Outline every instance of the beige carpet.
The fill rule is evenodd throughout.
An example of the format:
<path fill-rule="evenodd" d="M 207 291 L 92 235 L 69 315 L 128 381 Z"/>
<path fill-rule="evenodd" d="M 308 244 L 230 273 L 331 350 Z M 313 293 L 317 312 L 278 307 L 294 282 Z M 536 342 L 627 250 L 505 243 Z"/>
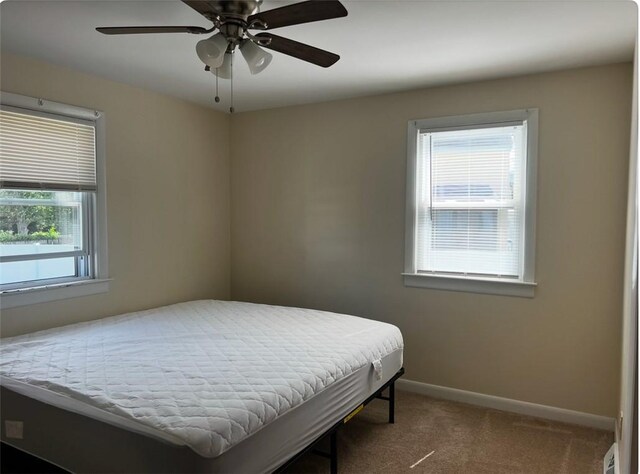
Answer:
<path fill-rule="evenodd" d="M 387 403 L 376 399 L 338 431 L 339 473 L 491 473 L 550 473 L 575 474 L 602 473 L 602 460 L 613 441 L 613 433 L 548 421 L 397 391 L 396 412 L 396 425 L 387 424 Z M 329 460 L 308 453 L 289 469 L 287 473 L 329 473 Z M 413 465 L 429 453 L 433 453 L 412 469 Z"/>

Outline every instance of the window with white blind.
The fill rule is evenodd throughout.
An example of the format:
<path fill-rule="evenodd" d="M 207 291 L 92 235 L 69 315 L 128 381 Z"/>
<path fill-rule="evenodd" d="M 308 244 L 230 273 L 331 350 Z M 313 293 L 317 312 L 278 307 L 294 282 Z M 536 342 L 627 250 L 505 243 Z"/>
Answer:
<path fill-rule="evenodd" d="M 106 248 L 105 189 L 103 151 L 103 114 L 96 111 L 2 92 L 0 111 L 0 303 L 3 308 L 101 292 L 108 289 L 106 278 Z"/>
<path fill-rule="evenodd" d="M 537 132 L 537 109 L 523 110 L 421 120 L 409 122 L 405 268 L 404 277 L 406 285 L 441 289 L 533 297 L 534 281 L 534 251 Z"/>

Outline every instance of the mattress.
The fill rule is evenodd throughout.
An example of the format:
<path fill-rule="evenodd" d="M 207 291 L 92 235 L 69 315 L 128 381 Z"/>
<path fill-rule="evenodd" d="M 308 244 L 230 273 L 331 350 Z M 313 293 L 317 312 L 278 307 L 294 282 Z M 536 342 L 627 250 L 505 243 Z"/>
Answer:
<path fill-rule="evenodd" d="M 65 435 L 77 436 L 91 425 L 103 424 L 104 439 L 113 439 L 116 452 L 123 439 L 134 438 L 154 453 L 176 454 L 182 470 L 218 472 L 260 472 L 272 470 L 317 437 L 391 377 L 402 365 L 402 336 L 395 326 L 352 316 L 303 309 L 207 300 L 184 303 L 2 340 L 0 352 L 0 382 L 3 387 L 3 420 L 20 413 L 26 418 L 25 405 L 48 416 L 71 416 L 77 429 Z M 138 448 L 132 454 L 139 462 L 135 469 L 144 470 L 149 461 Z M 52 459 L 56 453 L 34 453 L 64 465 L 75 461 Z M 75 470 L 96 470 L 99 466 L 68 465 Z M 123 463 L 121 471 L 132 468 L 132 464 Z M 7 400 L 15 411 L 7 410 Z M 30 450 L 25 435 L 24 448 Z"/>

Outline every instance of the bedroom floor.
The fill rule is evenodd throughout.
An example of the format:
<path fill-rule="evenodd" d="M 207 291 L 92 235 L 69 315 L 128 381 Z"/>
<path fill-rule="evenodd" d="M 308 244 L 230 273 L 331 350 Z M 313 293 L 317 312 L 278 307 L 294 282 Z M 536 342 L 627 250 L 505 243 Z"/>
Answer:
<path fill-rule="evenodd" d="M 581 474 L 602 473 L 602 459 L 613 442 L 613 433 L 554 422 L 442 400 L 438 400 L 415 394 L 396 391 L 396 425 L 387 424 L 387 403 L 376 399 L 338 432 L 338 470 L 342 473 L 394 473 L 398 472 L 425 473 L 490 473 L 494 474 L 535 473 Z M 329 473 L 328 460 L 308 453 L 289 469 L 288 473 Z M 433 453 L 413 468 L 411 466 L 433 451 Z"/>

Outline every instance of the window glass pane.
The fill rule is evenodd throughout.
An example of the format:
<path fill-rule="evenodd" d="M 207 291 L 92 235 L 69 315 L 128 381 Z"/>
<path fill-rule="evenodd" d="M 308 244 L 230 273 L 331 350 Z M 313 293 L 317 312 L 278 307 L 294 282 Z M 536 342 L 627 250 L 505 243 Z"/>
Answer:
<path fill-rule="evenodd" d="M 422 132 L 419 137 L 417 178 L 417 270 L 424 272 L 467 274 L 515 278 L 522 277 L 522 246 L 524 208 L 523 189 L 525 161 L 526 124 L 447 131 Z"/>
<path fill-rule="evenodd" d="M 9 284 L 55 278 L 70 277 L 77 276 L 76 273 L 75 257 L 64 257 L 39 260 L 32 260 L 13 262 L 6 262 L 0 263 L 0 284 Z"/>
<path fill-rule="evenodd" d="M 518 276 L 513 269 L 517 268 L 518 252 L 518 224 L 517 214 L 512 210 L 501 209 L 501 210 L 434 210 L 434 223 L 431 227 L 432 232 L 428 239 L 431 244 L 422 264 L 428 267 L 428 271 L 448 273 L 455 273 L 485 275 Z"/>
<path fill-rule="evenodd" d="M 437 249 L 493 250 L 497 250 L 499 233 L 498 222 L 498 210 L 433 210 L 433 247 Z"/>
<path fill-rule="evenodd" d="M 515 179 L 519 178 L 519 161 L 514 159 L 514 151 L 519 141 L 522 130 L 522 126 L 513 126 L 431 133 L 431 167 L 434 203 L 455 201 L 460 202 L 470 202 L 486 200 L 510 200 L 514 198 Z"/>
<path fill-rule="evenodd" d="M 44 191 L 21 191 L 2 189 L 0 193 L 0 256 L 24 255 L 74 251 L 83 249 L 82 220 L 82 193 L 76 192 Z"/>

